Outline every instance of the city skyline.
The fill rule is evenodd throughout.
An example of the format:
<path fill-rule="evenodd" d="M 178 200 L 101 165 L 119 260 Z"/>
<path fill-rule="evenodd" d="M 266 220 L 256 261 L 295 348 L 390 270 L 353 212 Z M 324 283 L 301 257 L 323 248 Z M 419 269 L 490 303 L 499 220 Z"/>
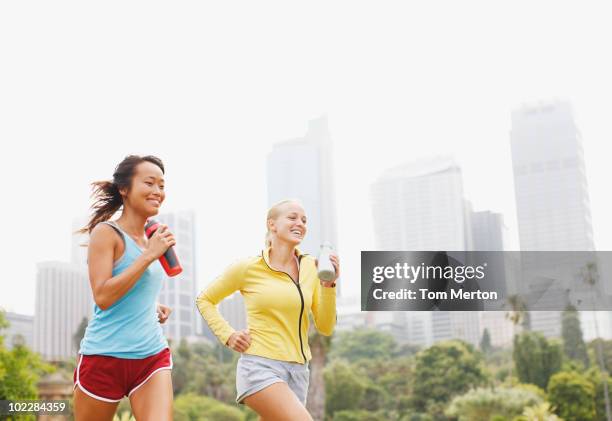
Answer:
<path fill-rule="evenodd" d="M 12 13 L 0 14 L 0 40 L 0 53 L 10 65 L 0 68 L 0 137 L 3 141 L 1 176 L 4 181 L 0 215 L 8 242 L 0 244 L 1 255 L 12 257 L 0 295 L 0 306 L 19 313 L 32 314 L 37 261 L 69 260 L 71 219 L 88 212 L 91 181 L 110 178 L 115 165 L 128 153 L 157 154 L 165 161 L 168 196 L 162 212 L 194 209 L 197 219 L 199 287 L 203 287 L 236 258 L 257 254 L 265 232 L 266 195 L 265 159 L 275 143 L 303 135 L 308 120 L 327 114 L 334 145 L 338 239 L 341 244 L 343 294 L 358 291 L 359 251 L 375 248 L 368 192 L 370 184 L 388 168 L 435 154 L 454 154 L 463 171 L 465 191 L 475 211 L 488 210 L 503 214 L 512 244 L 518 245 L 509 136 L 512 110 L 535 100 L 567 99 L 574 105 L 576 124 L 582 133 L 596 249 L 612 250 L 612 202 L 608 194 L 609 142 L 612 137 L 608 103 L 612 93 L 612 64 L 605 54 L 612 32 L 604 5 L 587 7 L 548 1 L 495 5 L 470 0 L 463 2 L 376 5 L 316 3 L 289 14 L 286 21 L 276 19 L 278 4 L 244 4 L 246 20 L 227 4 L 194 5 L 189 14 L 151 6 L 139 34 L 134 34 L 132 20 L 142 21 L 142 9 L 128 4 L 120 15 L 86 5 L 91 20 L 75 21 L 61 9 L 42 4 L 41 14 L 32 16 L 26 4 L 6 5 Z M 30 17 L 22 20 L 5 18 L 16 14 Z"/>
<path fill-rule="evenodd" d="M 72 257 L 68 258 L 64 261 L 74 261 L 75 257 L 75 253 L 81 253 L 82 257 L 83 248 L 79 247 L 82 236 L 74 235 L 70 237 L 69 244 L 70 250 L 66 250 Z M 6 308 L 6 310 L 22 314 L 33 314 L 33 303 L 18 306 L 12 305 L 7 305 L 6 303 L 0 302 L 0 307 Z M 81 225 L 86 219 L 81 213 L 81 216 L 66 218 L 70 220 L 71 228 L 70 232 L 74 232 L 75 228 Z M 511 229 L 508 230 L 508 239 L 511 245 L 518 243 L 517 239 L 518 235 L 518 231 L 515 226 L 513 230 Z M 202 288 L 216 276 L 214 274 L 212 278 L 205 279 L 199 278 L 196 282 L 197 288 Z M 357 282 L 353 282 L 352 288 L 348 288 L 349 292 L 349 298 L 357 295 L 358 289 Z M 514 214 L 510 213 L 508 216 L 508 212 L 499 212 L 503 216 L 504 221 L 516 219 Z M 410 162 L 424 161 L 423 160 L 427 161 L 436 158 L 436 156 L 440 156 L 440 154 L 434 154 L 423 157 L 419 160 L 414 160 Z M 376 245 L 372 238 L 369 242 L 371 247 L 362 249 L 375 249 Z M 351 267 L 348 271 L 358 275 L 358 267 Z M 386 168 L 382 173 L 387 173 L 390 171 L 395 171 L 398 167 L 393 168 Z M 258 243 L 255 250 L 261 249 L 261 243 L 258 241 L 252 241 L 252 243 Z M 346 273 L 346 259 L 343 259 L 343 272 Z M 262 208 L 262 214 L 265 215 L 265 211 L 267 208 L 267 204 L 260 207 Z M 42 261 L 60 261 L 62 260 L 57 258 L 55 259 L 48 259 Z M 492 208 L 480 208 L 481 211 L 490 211 Z M 538 103 L 547 104 L 552 101 L 542 101 Z M 380 175 L 375 177 L 372 183 L 374 184 L 376 179 L 380 179 Z M 167 212 L 164 207 L 161 212 L 165 213 L 173 213 L 169 211 Z M 232 255 L 229 261 L 231 261 L 237 257 Z M 468 196 L 470 204 L 474 199 Z M 32 309 L 29 311 L 23 311 L 24 307 L 26 310 L 28 307 Z M 517 249 L 519 248 L 515 245 L 510 249 Z M 223 264 L 218 265 L 222 271 Z M 457 160 L 457 156 L 453 156 L 453 160 Z M 407 165 L 404 161 L 400 166 Z M 595 234 L 595 240 L 599 237 Z M 196 234 L 196 238 L 198 238 L 199 234 Z M 351 244 L 355 249 L 355 244 Z M 353 264 L 355 263 L 355 259 L 353 259 Z M 264 225 L 263 221 L 260 225 Z M 349 258 L 349 263 L 352 261 Z M 274 147 L 272 143 L 271 148 Z M 38 261 L 33 264 L 39 263 Z M 373 238 L 373 231 L 372 236 Z"/>

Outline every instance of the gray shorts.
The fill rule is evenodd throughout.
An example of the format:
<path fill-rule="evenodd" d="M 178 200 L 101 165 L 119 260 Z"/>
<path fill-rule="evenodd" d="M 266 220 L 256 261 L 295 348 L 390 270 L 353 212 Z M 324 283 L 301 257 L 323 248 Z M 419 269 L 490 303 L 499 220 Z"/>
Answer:
<path fill-rule="evenodd" d="M 242 354 L 237 363 L 236 376 L 236 381 L 237 395 L 236 402 L 242 404 L 243 399 L 269 386 L 274 383 L 285 382 L 305 406 L 309 382 L 309 371 L 308 364 L 303 364 L 276 360 L 248 354 Z"/>

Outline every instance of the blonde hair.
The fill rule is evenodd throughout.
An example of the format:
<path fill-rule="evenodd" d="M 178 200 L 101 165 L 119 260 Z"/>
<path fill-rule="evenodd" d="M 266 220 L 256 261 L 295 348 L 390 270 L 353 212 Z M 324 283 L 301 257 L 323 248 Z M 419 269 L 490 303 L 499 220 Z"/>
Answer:
<path fill-rule="evenodd" d="M 269 228 L 268 221 L 272 219 L 276 219 L 279 215 L 280 211 L 280 207 L 288 203 L 296 203 L 302 206 L 301 202 L 296 199 L 286 199 L 276 203 L 270 207 L 267 213 L 266 223 L 266 227 L 265 246 L 270 248 L 271 244 L 272 233 Z"/>

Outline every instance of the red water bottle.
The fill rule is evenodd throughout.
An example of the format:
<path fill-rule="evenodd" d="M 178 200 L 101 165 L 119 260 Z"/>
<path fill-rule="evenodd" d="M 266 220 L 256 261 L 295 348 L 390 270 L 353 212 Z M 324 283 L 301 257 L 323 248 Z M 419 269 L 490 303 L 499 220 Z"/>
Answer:
<path fill-rule="evenodd" d="M 173 246 L 171 246 L 159 259 L 161 264 L 168 276 L 176 276 L 182 272 L 182 268 L 180 264 L 177 256 Z M 145 231 L 147 238 L 151 238 L 152 236 L 161 225 L 158 221 L 151 219 L 147 221 L 145 227 Z"/>

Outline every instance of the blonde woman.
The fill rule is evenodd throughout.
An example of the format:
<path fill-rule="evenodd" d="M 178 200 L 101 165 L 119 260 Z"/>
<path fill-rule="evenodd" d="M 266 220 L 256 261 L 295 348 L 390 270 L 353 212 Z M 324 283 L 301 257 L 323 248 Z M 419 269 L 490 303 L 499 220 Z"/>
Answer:
<path fill-rule="evenodd" d="M 331 335 L 336 324 L 336 281 L 340 273 L 338 257 L 334 255 L 330 258 L 335 269 L 335 279 L 327 282 L 319 280 L 317 273 L 317 263 L 314 257 L 301 253 L 297 248 L 306 234 L 307 217 L 301 204 L 293 200 L 285 200 L 273 206 L 267 214 L 266 248 L 260 255 L 242 260 L 232 265 L 197 297 L 197 305 L 199 310 L 211 329 L 223 344 L 242 354 L 238 361 L 236 378 L 237 402 L 246 404 L 267 421 L 289 420 L 293 421 L 313 420 L 305 408 L 309 377 L 308 361 L 311 357 L 308 341 L 309 314 L 312 314 L 316 328 L 322 335 Z M 219 301 L 239 290 L 246 303 L 248 328 L 242 331 L 235 331 L 221 316 L 216 307 Z"/>

